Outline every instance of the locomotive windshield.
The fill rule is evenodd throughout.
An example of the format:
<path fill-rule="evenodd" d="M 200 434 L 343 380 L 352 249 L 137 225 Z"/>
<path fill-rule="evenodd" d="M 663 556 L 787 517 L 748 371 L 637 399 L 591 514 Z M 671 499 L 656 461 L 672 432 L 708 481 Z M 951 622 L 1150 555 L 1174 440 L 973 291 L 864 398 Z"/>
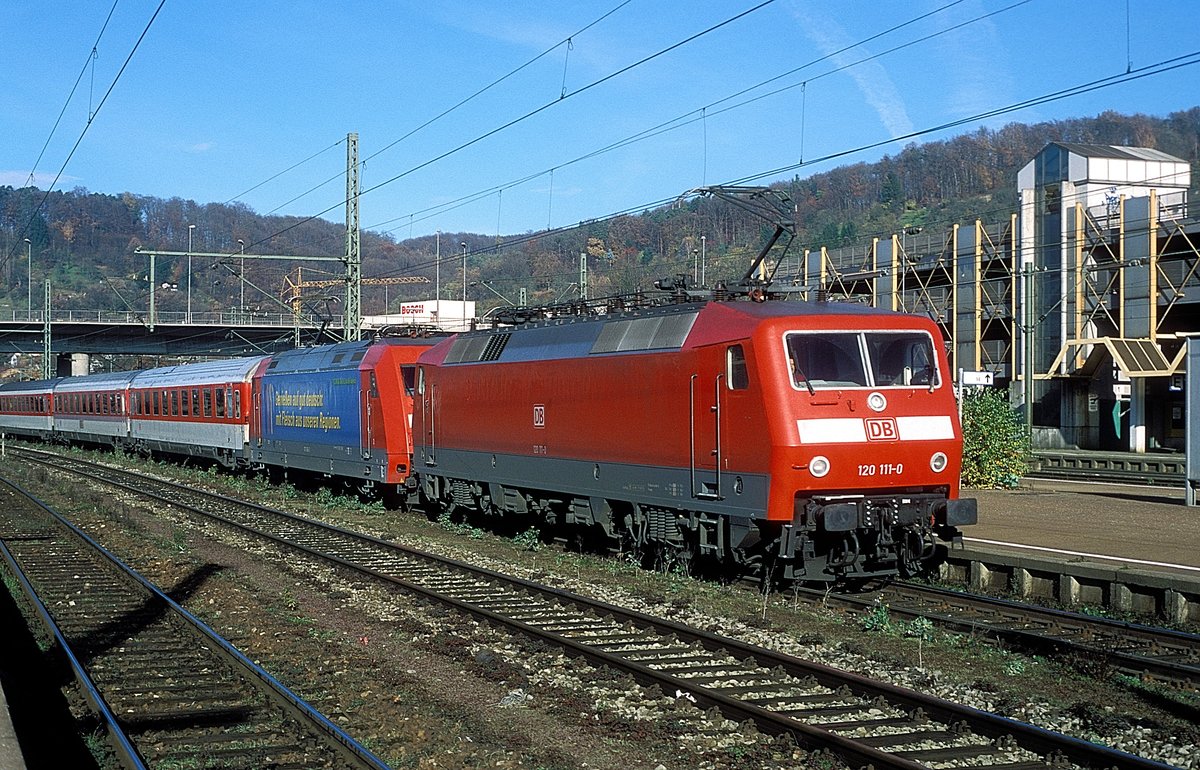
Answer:
<path fill-rule="evenodd" d="M 938 373 L 932 340 L 927 333 L 910 331 L 873 331 L 869 332 L 791 332 L 785 338 L 793 385 L 798 389 L 823 389 L 857 387 L 933 387 L 939 384 Z"/>

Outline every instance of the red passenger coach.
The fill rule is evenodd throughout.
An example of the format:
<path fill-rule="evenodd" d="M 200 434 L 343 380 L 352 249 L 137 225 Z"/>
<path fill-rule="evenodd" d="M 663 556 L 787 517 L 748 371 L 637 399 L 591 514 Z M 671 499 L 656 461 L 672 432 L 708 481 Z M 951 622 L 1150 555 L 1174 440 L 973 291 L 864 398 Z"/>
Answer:
<path fill-rule="evenodd" d="M 0 431 L 10 435 L 28 436 L 43 439 L 51 435 L 53 428 L 53 387 L 59 380 L 9 383 L 0 387 Z"/>
<path fill-rule="evenodd" d="M 355 342 L 284 352 L 263 363 L 255 375 L 252 426 L 252 460 L 259 463 L 347 478 L 368 489 L 383 485 L 404 485 L 410 476 L 412 390 L 416 358 L 431 346 L 431 340 L 416 338 L 388 338 L 373 342 Z"/>
<path fill-rule="evenodd" d="M 826 581 L 914 572 L 933 554 L 935 537 L 954 539 L 957 525 L 974 522 L 974 501 L 957 499 L 961 438 L 940 335 L 929 320 L 852 305 L 746 301 L 678 304 L 617 315 L 545 320 L 516 327 L 461 334 L 421 357 L 414 421 L 415 456 L 423 498 L 444 508 L 531 516 L 673 558 L 706 557 L 776 578 Z"/>
<path fill-rule="evenodd" d="M 268 357 L 258 356 L 165 367 L 138 372 L 128 385 L 131 416 L 128 442 L 135 449 L 148 453 L 160 451 L 216 459 L 231 468 L 248 463 L 251 376 Z"/>
<path fill-rule="evenodd" d="M 123 444 L 129 432 L 129 417 L 127 409 L 127 389 L 136 372 L 110 372 L 77 377 L 61 378 L 54 386 L 53 408 L 55 433 L 66 440 L 109 445 Z"/>

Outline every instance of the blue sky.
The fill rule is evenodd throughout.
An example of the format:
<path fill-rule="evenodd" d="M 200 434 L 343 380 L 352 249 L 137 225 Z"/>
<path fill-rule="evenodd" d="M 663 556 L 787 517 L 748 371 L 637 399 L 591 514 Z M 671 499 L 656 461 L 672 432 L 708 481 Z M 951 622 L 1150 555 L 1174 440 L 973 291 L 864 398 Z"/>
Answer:
<path fill-rule="evenodd" d="M 669 2 L 608 0 L 483 2 L 329 1 L 249 2 L 167 0 L 57 182 L 57 188 L 179 197 L 203 203 L 238 199 L 257 211 L 342 219 L 346 133 L 358 132 L 362 174 L 361 224 L 403 238 L 435 231 L 513 234 L 568 224 L 666 200 L 696 186 L 723 183 L 878 142 L 1196 51 L 1192 2 L 1149 0 L 919 0 L 904 3 L 857 0 L 778 0 L 604 82 L 597 81 L 756 6 L 760 0 Z M 119 0 L 92 60 L 89 55 L 112 6 L 111 0 L 6 0 L 0 4 L 0 32 L 7 64 L 0 71 L 0 184 L 24 186 L 63 105 L 67 111 L 36 169 L 35 183 L 44 188 L 53 180 L 157 8 L 160 0 Z M 1192 66 L 922 137 L 921 141 L 1001 124 L 1094 115 L 1107 109 L 1161 115 L 1200 104 L 1200 66 Z M 756 182 L 811 173 L 900 151 L 901 141 Z M 402 137 L 498 78 L 553 47 L 535 63 L 400 142 Z M 678 117 L 679 127 L 582 161 L 577 159 Z M 722 99 L 811 63 L 729 103 Z M 479 137 L 540 108 L 538 113 L 484 139 Z M 777 89 L 782 91 L 731 109 L 725 107 Z M 475 143 L 433 163 L 428 161 L 476 139 Z M 924 15 L 922 19 L 871 40 L 875 35 Z M 66 97 L 82 70 L 83 77 L 69 104 Z"/>

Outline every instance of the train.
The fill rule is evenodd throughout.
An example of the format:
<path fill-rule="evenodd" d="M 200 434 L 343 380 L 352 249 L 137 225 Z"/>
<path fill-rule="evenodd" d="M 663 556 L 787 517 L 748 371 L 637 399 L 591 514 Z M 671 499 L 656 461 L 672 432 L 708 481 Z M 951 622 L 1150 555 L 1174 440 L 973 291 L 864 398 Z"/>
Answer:
<path fill-rule="evenodd" d="M 928 318 L 833 302 L 689 300 L 606 312 L 546 316 L 439 337 L 414 334 L 292 350 L 274 355 L 0 385 L 0 432 L 32 438 L 106 445 L 135 452 L 203 457 L 233 468 L 299 471 L 331 478 L 434 516 L 490 518 L 518 529 L 529 527 L 594 548 L 637 554 L 648 562 L 718 570 L 778 582 L 850 583 L 921 573 L 977 519 L 976 500 L 960 497 L 961 429 L 942 336 Z"/>

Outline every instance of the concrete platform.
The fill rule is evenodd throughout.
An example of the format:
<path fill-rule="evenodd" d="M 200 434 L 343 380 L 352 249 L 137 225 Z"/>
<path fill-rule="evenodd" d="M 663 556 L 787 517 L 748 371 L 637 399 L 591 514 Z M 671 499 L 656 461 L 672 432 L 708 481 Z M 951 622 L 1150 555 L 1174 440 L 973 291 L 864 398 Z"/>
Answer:
<path fill-rule="evenodd" d="M 8 705 L 3 688 L 0 686 L 0 767 L 4 770 L 25 770 L 26 767 L 18 740 L 10 717 Z"/>
<path fill-rule="evenodd" d="M 1027 479 L 1012 491 L 964 490 L 963 496 L 979 499 L 979 524 L 965 528 L 964 548 L 951 550 L 942 570 L 942 579 L 994 591 L 1008 591 L 1016 596 L 1054 599 L 1066 605 L 1088 605 L 1165 619 L 1178 624 L 1200 624 L 1200 508 L 1184 506 L 1184 489 Z"/>

